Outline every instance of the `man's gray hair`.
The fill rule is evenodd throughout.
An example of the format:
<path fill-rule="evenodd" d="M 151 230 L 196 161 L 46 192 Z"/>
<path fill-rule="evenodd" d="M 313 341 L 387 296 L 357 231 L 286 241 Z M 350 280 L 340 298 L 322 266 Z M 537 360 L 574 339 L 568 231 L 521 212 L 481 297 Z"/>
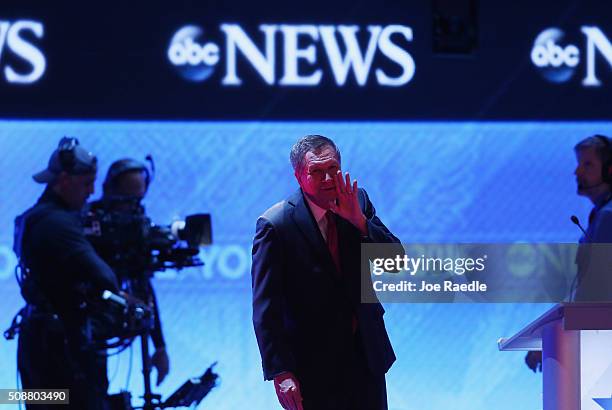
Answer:
<path fill-rule="evenodd" d="M 609 138 L 603 135 L 597 134 L 586 138 L 581 141 L 573 148 L 576 153 L 586 148 L 594 148 L 597 154 L 600 159 L 604 164 L 612 161 L 612 143 Z"/>
<path fill-rule="evenodd" d="M 335 152 L 335 154 L 339 163 L 341 162 L 341 155 L 339 150 L 332 140 L 322 135 L 308 135 L 299 139 L 292 147 L 290 153 L 290 160 L 293 167 L 294 171 L 300 171 L 304 164 L 304 158 L 307 152 L 312 152 L 317 153 L 327 146 L 331 147 Z"/>

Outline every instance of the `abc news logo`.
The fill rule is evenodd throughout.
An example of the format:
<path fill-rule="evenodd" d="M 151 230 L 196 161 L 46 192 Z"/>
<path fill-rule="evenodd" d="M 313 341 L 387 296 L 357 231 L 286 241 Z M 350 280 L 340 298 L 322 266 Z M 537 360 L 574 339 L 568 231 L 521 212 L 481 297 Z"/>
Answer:
<path fill-rule="evenodd" d="M 190 25 L 180 28 L 173 36 L 167 51 L 167 57 L 170 63 L 182 77 L 189 81 L 200 82 L 209 79 L 218 67 L 223 55 L 225 62 L 225 73 L 221 81 L 223 86 L 240 86 L 243 82 L 237 62 L 240 55 L 266 84 L 284 86 L 318 86 L 326 75 L 332 77 L 337 86 L 344 86 L 352 73 L 358 86 L 365 86 L 369 80 L 382 86 L 399 87 L 411 82 L 415 72 L 415 61 L 405 47 L 414 38 L 410 27 L 400 25 L 368 26 L 365 30 L 353 25 L 287 25 L 261 24 L 257 36 L 249 36 L 239 24 L 221 24 L 219 28 L 224 37 L 224 50 L 215 42 L 206 40 L 204 29 L 199 26 Z M 324 71 L 321 62 L 316 60 L 322 56 L 327 59 L 331 73 Z M 279 40 L 282 47 L 276 48 Z"/>
<path fill-rule="evenodd" d="M 542 76 L 550 82 L 561 83 L 569 81 L 577 70 L 582 58 L 581 51 L 578 46 L 566 40 L 566 34 L 563 30 L 556 28 L 548 28 L 540 33 L 535 40 L 531 52 L 531 60 Z M 612 68 L 612 44 L 600 28 L 593 26 L 582 26 L 581 31 L 586 41 L 586 54 L 585 75 L 582 81 L 582 85 L 591 87 L 603 85 L 597 74 L 597 57 L 598 53 L 608 65 Z"/>
<path fill-rule="evenodd" d="M 25 20 L 10 21 L 0 20 L 0 68 L 3 68 L 1 76 L 9 83 L 18 84 L 31 84 L 39 80 L 44 74 L 46 67 L 46 60 L 44 55 L 38 47 L 32 41 L 43 39 L 44 31 L 43 24 L 37 21 Z"/>

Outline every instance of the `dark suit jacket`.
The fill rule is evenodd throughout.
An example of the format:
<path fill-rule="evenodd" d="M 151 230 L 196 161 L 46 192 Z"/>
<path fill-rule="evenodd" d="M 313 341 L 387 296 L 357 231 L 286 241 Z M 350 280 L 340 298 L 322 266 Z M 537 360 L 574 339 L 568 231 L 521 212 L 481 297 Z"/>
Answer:
<path fill-rule="evenodd" d="M 359 205 L 367 218 L 368 238 L 362 238 L 359 230 L 347 221 L 336 216 L 342 272 L 338 273 L 327 247 L 301 190 L 269 209 L 258 219 L 252 252 L 253 322 L 263 364 L 264 378 L 268 380 L 285 371 L 292 371 L 301 382 L 335 374 L 345 366 L 354 342 L 352 327 L 353 314 L 357 317 L 359 331 L 369 367 L 373 374 L 384 374 L 396 359 L 383 322 L 384 308 L 379 304 L 360 304 L 360 242 L 400 242 L 375 215 L 375 210 L 364 190 L 359 189 Z"/>
<path fill-rule="evenodd" d="M 572 300 L 576 302 L 612 302 L 612 275 L 610 271 L 612 264 L 612 255 L 610 249 L 612 242 L 612 200 L 601 205 L 594 208 L 594 213 L 586 231 L 586 236 L 581 237 L 576 258 L 576 262 L 578 270 L 576 280 L 576 287 L 574 296 Z"/>

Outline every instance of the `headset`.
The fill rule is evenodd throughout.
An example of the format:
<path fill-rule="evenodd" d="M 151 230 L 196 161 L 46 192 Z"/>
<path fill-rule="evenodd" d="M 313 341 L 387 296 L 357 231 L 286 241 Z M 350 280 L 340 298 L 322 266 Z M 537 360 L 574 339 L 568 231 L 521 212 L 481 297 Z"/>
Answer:
<path fill-rule="evenodd" d="M 607 153 L 606 159 L 602 161 L 602 178 L 603 182 L 608 183 L 612 183 L 612 143 L 609 138 L 603 135 L 597 134 L 593 136 L 602 142 Z"/>
<path fill-rule="evenodd" d="M 63 137 L 60 141 L 56 150 L 60 170 L 54 170 L 50 169 L 51 172 L 57 173 L 62 171 L 71 174 L 77 174 L 93 172 L 97 167 L 97 158 L 80 146 L 78 138 L 73 137 Z"/>
<path fill-rule="evenodd" d="M 128 172 L 140 171 L 144 173 L 146 188 L 147 190 L 155 175 L 155 167 L 153 159 L 151 155 L 147 155 L 145 159 L 149 163 L 149 167 L 142 162 L 131 158 L 127 158 L 115 161 L 110 167 L 107 173 L 103 186 L 104 193 L 108 193 L 114 186 L 118 177 Z"/>
<path fill-rule="evenodd" d="M 70 173 L 74 168 L 76 164 L 75 148 L 79 145 L 78 139 L 73 137 L 63 137 L 60 141 L 58 145 L 58 153 L 61 170 Z"/>

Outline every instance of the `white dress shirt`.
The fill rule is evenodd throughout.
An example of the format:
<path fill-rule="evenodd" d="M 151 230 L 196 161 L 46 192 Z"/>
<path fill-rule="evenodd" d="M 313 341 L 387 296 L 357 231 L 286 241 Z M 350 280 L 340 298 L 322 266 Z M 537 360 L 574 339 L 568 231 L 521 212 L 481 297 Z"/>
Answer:
<path fill-rule="evenodd" d="M 327 241 L 326 232 L 327 234 L 327 220 L 325 216 L 328 210 L 322 208 L 317 205 L 313 202 L 305 195 L 304 196 L 313 215 L 320 231 L 325 241 Z"/>

